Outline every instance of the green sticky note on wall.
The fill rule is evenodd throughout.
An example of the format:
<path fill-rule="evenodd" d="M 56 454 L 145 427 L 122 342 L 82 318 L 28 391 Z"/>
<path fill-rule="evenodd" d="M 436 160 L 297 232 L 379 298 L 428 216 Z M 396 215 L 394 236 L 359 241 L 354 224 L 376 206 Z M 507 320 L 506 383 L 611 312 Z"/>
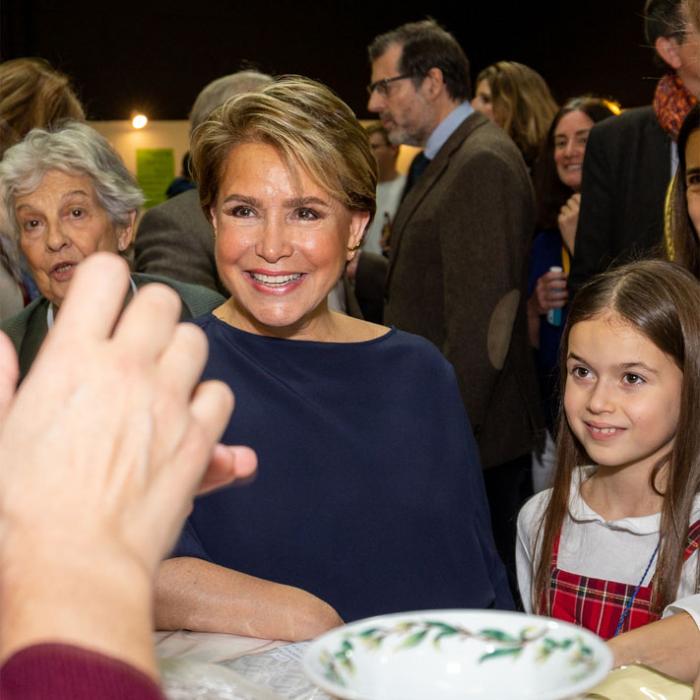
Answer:
<path fill-rule="evenodd" d="M 136 160 L 137 180 L 144 193 L 146 200 L 144 207 L 147 209 L 166 200 L 166 191 L 175 174 L 174 150 L 169 148 L 155 148 L 153 149 L 136 149 Z"/>

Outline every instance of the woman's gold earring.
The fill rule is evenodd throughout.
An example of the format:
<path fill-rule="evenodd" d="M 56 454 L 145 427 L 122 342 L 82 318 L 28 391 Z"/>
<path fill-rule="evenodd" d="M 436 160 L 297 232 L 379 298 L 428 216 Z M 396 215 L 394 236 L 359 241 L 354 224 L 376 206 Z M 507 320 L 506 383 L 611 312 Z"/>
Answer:
<path fill-rule="evenodd" d="M 359 243 L 359 244 L 353 247 L 349 247 L 348 245 L 347 250 L 350 252 L 354 252 L 360 249 L 362 244 L 363 243 Z"/>

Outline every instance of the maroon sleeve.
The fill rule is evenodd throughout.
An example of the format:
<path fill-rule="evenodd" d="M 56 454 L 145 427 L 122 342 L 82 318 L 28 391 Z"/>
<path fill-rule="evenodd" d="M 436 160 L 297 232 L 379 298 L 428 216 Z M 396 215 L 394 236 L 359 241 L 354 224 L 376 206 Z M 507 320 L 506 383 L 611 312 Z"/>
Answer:
<path fill-rule="evenodd" d="M 123 662 L 79 647 L 63 644 L 39 644 L 21 650 L 10 657 L 0 669 L 0 699 L 5 700 L 110 700 L 165 700 L 156 683 L 142 672 Z"/>

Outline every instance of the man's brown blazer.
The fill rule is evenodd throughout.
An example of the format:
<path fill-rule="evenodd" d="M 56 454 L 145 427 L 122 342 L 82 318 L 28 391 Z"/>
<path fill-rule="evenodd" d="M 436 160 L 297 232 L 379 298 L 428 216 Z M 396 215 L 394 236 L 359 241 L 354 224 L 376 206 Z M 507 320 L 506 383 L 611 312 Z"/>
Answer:
<path fill-rule="evenodd" d="M 392 233 L 392 250 L 387 279 L 386 323 L 430 339 L 455 367 L 461 391 L 479 446 L 484 468 L 501 464 L 530 452 L 542 425 L 537 385 L 527 334 L 525 299 L 526 267 L 534 225 L 534 207 L 531 180 L 518 149 L 503 131 L 478 113 L 470 115 L 449 138 L 404 199 L 396 215 Z"/>

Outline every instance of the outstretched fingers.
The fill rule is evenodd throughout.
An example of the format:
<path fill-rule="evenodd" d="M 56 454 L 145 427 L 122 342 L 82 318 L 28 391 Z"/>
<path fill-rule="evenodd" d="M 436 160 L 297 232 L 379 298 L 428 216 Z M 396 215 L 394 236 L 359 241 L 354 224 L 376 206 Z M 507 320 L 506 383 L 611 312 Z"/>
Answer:
<path fill-rule="evenodd" d="M 200 328 L 190 323 L 181 323 L 176 326 L 169 344 L 160 357 L 158 363 L 158 379 L 163 385 L 168 387 L 173 396 L 181 403 L 189 403 L 192 393 L 199 382 L 208 355 L 208 346 L 205 334 Z"/>
<path fill-rule="evenodd" d="M 129 273 L 127 264 L 124 260 L 114 255 L 105 253 L 95 253 L 87 258 L 78 266 L 60 310 L 61 323 L 57 323 L 55 327 L 49 335 L 48 343 L 55 339 L 65 339 L 74 343 L 77 337 L 83 342 L 89 339 L 105 339 L 110 336 L 122 308 L 124 299 L 129 283 Z"/>
<path fill-rule="evenodd" d="M 199 485 L 198 495 L 208 493 L 236 481 L 245 480 L 253 476 L 257 466 L 257 455 L 250 447 L 242 446 L 230 446 L 218 444 L 213 449 L 209 463 Z"/>
<path fill-rule="evenodd" d="M 157 360 L 164 351 L 169 347 L 179 320 L 181 305 L 179 298 L 175 292 L 165 285 L 155 283 L 142 287 L 124 311 L 114 332 L 113 339 L 125 356 L 132 358 L 142 365 L 146 365 Z"/>
<path fill-rule="evenodd" d="M 175 328 L 169 343 L 158 359 L 155 377 L 155 389 L 152 408 L 155 429 L 151 452 L 151 463 L 156 465 L 163 461 L 168 461 L 177 450 L 188 432 L 193 418 L 191 411 L 191 401 L 206 359 L 208 346 L 204 333 L 195 325 L 188 323 L 181 323 Z"/>
<path fill-rule="evenodd" d="M 5 415 L 9 409 L 16 390 L 16 386 L 19 374 L 18 360 L 13 345 L 8 336 L 0 331 L 0 422 L 4 419 Z"/>
<path fill-rule="evenodd" d="M 189 409 L 190 420 L 171 462 L 173 469 L 180 472 L 182 478 L 175 476 L 183 487 L 189 490 L 191 494 L 195 494 L 204 475 L 215 448 L 230 418 L 234 406 L 233 394 L 228 386 L 218 381 L 208 381 L 199 385 L 193 393 Z"/>

